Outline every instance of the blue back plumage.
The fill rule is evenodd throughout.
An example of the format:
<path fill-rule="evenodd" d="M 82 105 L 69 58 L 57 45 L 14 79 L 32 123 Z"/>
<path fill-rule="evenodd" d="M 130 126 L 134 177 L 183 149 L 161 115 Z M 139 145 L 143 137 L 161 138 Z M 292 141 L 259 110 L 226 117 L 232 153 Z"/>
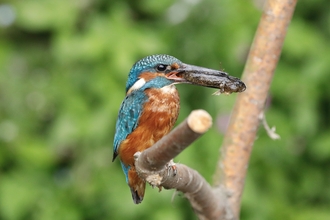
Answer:
<path fill-rule="evenodd" d="M 154 55 L 148 56 L 140 60 L 134 64 L 130 71 L 126 85 L 126 92 L 132 87 L 134 83 L 138 80 L 138 76 L 143 72 L 155 72 L 154 68 L 157 64 L 161 64 L 170 65 L 174 63 L 181 64 L 182 62 L 173 56 L 161 54 L 159 55 Z"/>
<path fill-rule="evenodd" d="M 126 97 L 122 103 L 119 112 L 116 124 L 116 131 L 114 139 L 114 160 L 117 155 L 118 148 L 121 142 L 126 139 L 127 136 L 137 127 L 137 123 L 143 109 L 143 104 L 147 101 L 148 97 L 146 95 L 143 91 L 137 90 L 138 91 L 134 91 L 127 96 Z"/>

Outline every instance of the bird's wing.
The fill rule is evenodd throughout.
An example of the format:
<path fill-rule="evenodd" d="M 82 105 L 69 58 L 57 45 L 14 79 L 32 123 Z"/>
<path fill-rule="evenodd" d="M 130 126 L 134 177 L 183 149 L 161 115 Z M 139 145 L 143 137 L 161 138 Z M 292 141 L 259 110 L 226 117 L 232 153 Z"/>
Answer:
<path fill-rule="evenodd" d="M 147 99 L 147 97 L 143 91 L 135 91 L 126 96 L 125 98 L 121 105 L 118 116 L 116 124 L 116 131 L 114 139 L 114 147 L 113 160 L 115 159 L 118 154 L 118 149 L 120 145 L 121 142 L 126 139 L 126 138 L 137 126 L 139 118 L 143 109 L 143 105 Z"/>

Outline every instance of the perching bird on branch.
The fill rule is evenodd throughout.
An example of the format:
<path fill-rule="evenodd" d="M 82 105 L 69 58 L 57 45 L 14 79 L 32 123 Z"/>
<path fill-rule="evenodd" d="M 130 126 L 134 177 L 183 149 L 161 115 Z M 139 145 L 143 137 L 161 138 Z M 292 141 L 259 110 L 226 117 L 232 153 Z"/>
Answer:
<path fill-rule="evenodd" d="M 216 88 L 223 92 L 240 92 L 245 90 L 245 85 L 237 78 L 229 76 L 227 73 L 216 70 L 185 64 L 174 57 L 167 55 L 153 55 L 144 58 L 135 63 L 129 73 L 128 80 L 126 84 L 126 96 L 120 107 L 118 118 L 116 124 L 116 131 L 114 139 L 114 146 L 113 161 L 119 155 L 121 165 L 131 192 L 134 203 L 138 204 L 142 202 L 145 191 L 145 181 L 138 176 L 135 169 L 134 160 L 134 154 L 139 151 L 140 152 L 150 147 L 171 131 L 176 121 L 179 113 L 180 103 L 178 92 L 174 84 L 183 83 L 193 84 Z"/>

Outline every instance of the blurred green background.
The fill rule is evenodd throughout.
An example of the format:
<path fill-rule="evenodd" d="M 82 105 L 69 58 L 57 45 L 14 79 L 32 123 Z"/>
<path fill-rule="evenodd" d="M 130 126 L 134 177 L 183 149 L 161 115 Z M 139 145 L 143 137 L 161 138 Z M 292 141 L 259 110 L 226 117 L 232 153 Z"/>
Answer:
<path fill-rule="evenodd" d="M 39 0 L 14 1 L 0 2 L 0 219 L 9 220 L 31 219 L 35 220 L 124 219 L 190 220 L 196 218 L 186 200 L 180 194 L 175 196 L 173 190 L 164 190 L 160 193 L 148 186 L 142 205 L 134 205 L 118 160 L 112 163 L 112 145 L 118 109 L 125 94 L 125 82 L 129 71 L 134 62 L 147 55 L 161 53 L 171 54 L 186 63 L 224 70 L 232 75 L 240 77 L 244 67 L 244 63 L 261 15 L 262 0 L 245 1 L 233 0 L 140 0 Z M 245 220 L 282 219 L 306 220 L 311 219 L 330 219 L 330 78 L 330 4 L 328 0 L 300 0 L 291 23 L 269 95 L 266 116 L 269 124 L 276 127 L 282 139 L 274 141 L 269 138 L 263 128 L 259 130 L 252 155 L 243 198 L 241 218 Z M 236 95 L 224 96 L 211 96 L 215 90 L 187 85 L 178 85 L 181 99 L 180 123 L 193 109 L 204 108 L 214 117 L 214 127 L 178 157 L 175 162 L 185 163 L 198 171 L 211 183 L 223 136 Z"/>

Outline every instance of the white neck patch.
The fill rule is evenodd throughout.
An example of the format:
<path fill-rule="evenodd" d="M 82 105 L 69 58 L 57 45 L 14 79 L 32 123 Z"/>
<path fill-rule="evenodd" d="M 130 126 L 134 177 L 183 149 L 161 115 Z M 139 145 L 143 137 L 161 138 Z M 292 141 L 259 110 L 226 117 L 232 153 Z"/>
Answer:
<path fill-rule="evenodd" d="M 145 86 L 146 81 L 142 78 L 140 78 L 140 79 L 133 84 L 133 85 L 128 91 L 126 95 L 130 94 L 132 91 L 140 89 L 144 84 Z"/>
<path fill-rule="evenodd" d="M 166 86 L 161 88 L 161 90 L 163 93 L 172 94 L 175 92 L 176 92 L 176 90 L 175 86 L 171 84 L 171 85 Z"/>

